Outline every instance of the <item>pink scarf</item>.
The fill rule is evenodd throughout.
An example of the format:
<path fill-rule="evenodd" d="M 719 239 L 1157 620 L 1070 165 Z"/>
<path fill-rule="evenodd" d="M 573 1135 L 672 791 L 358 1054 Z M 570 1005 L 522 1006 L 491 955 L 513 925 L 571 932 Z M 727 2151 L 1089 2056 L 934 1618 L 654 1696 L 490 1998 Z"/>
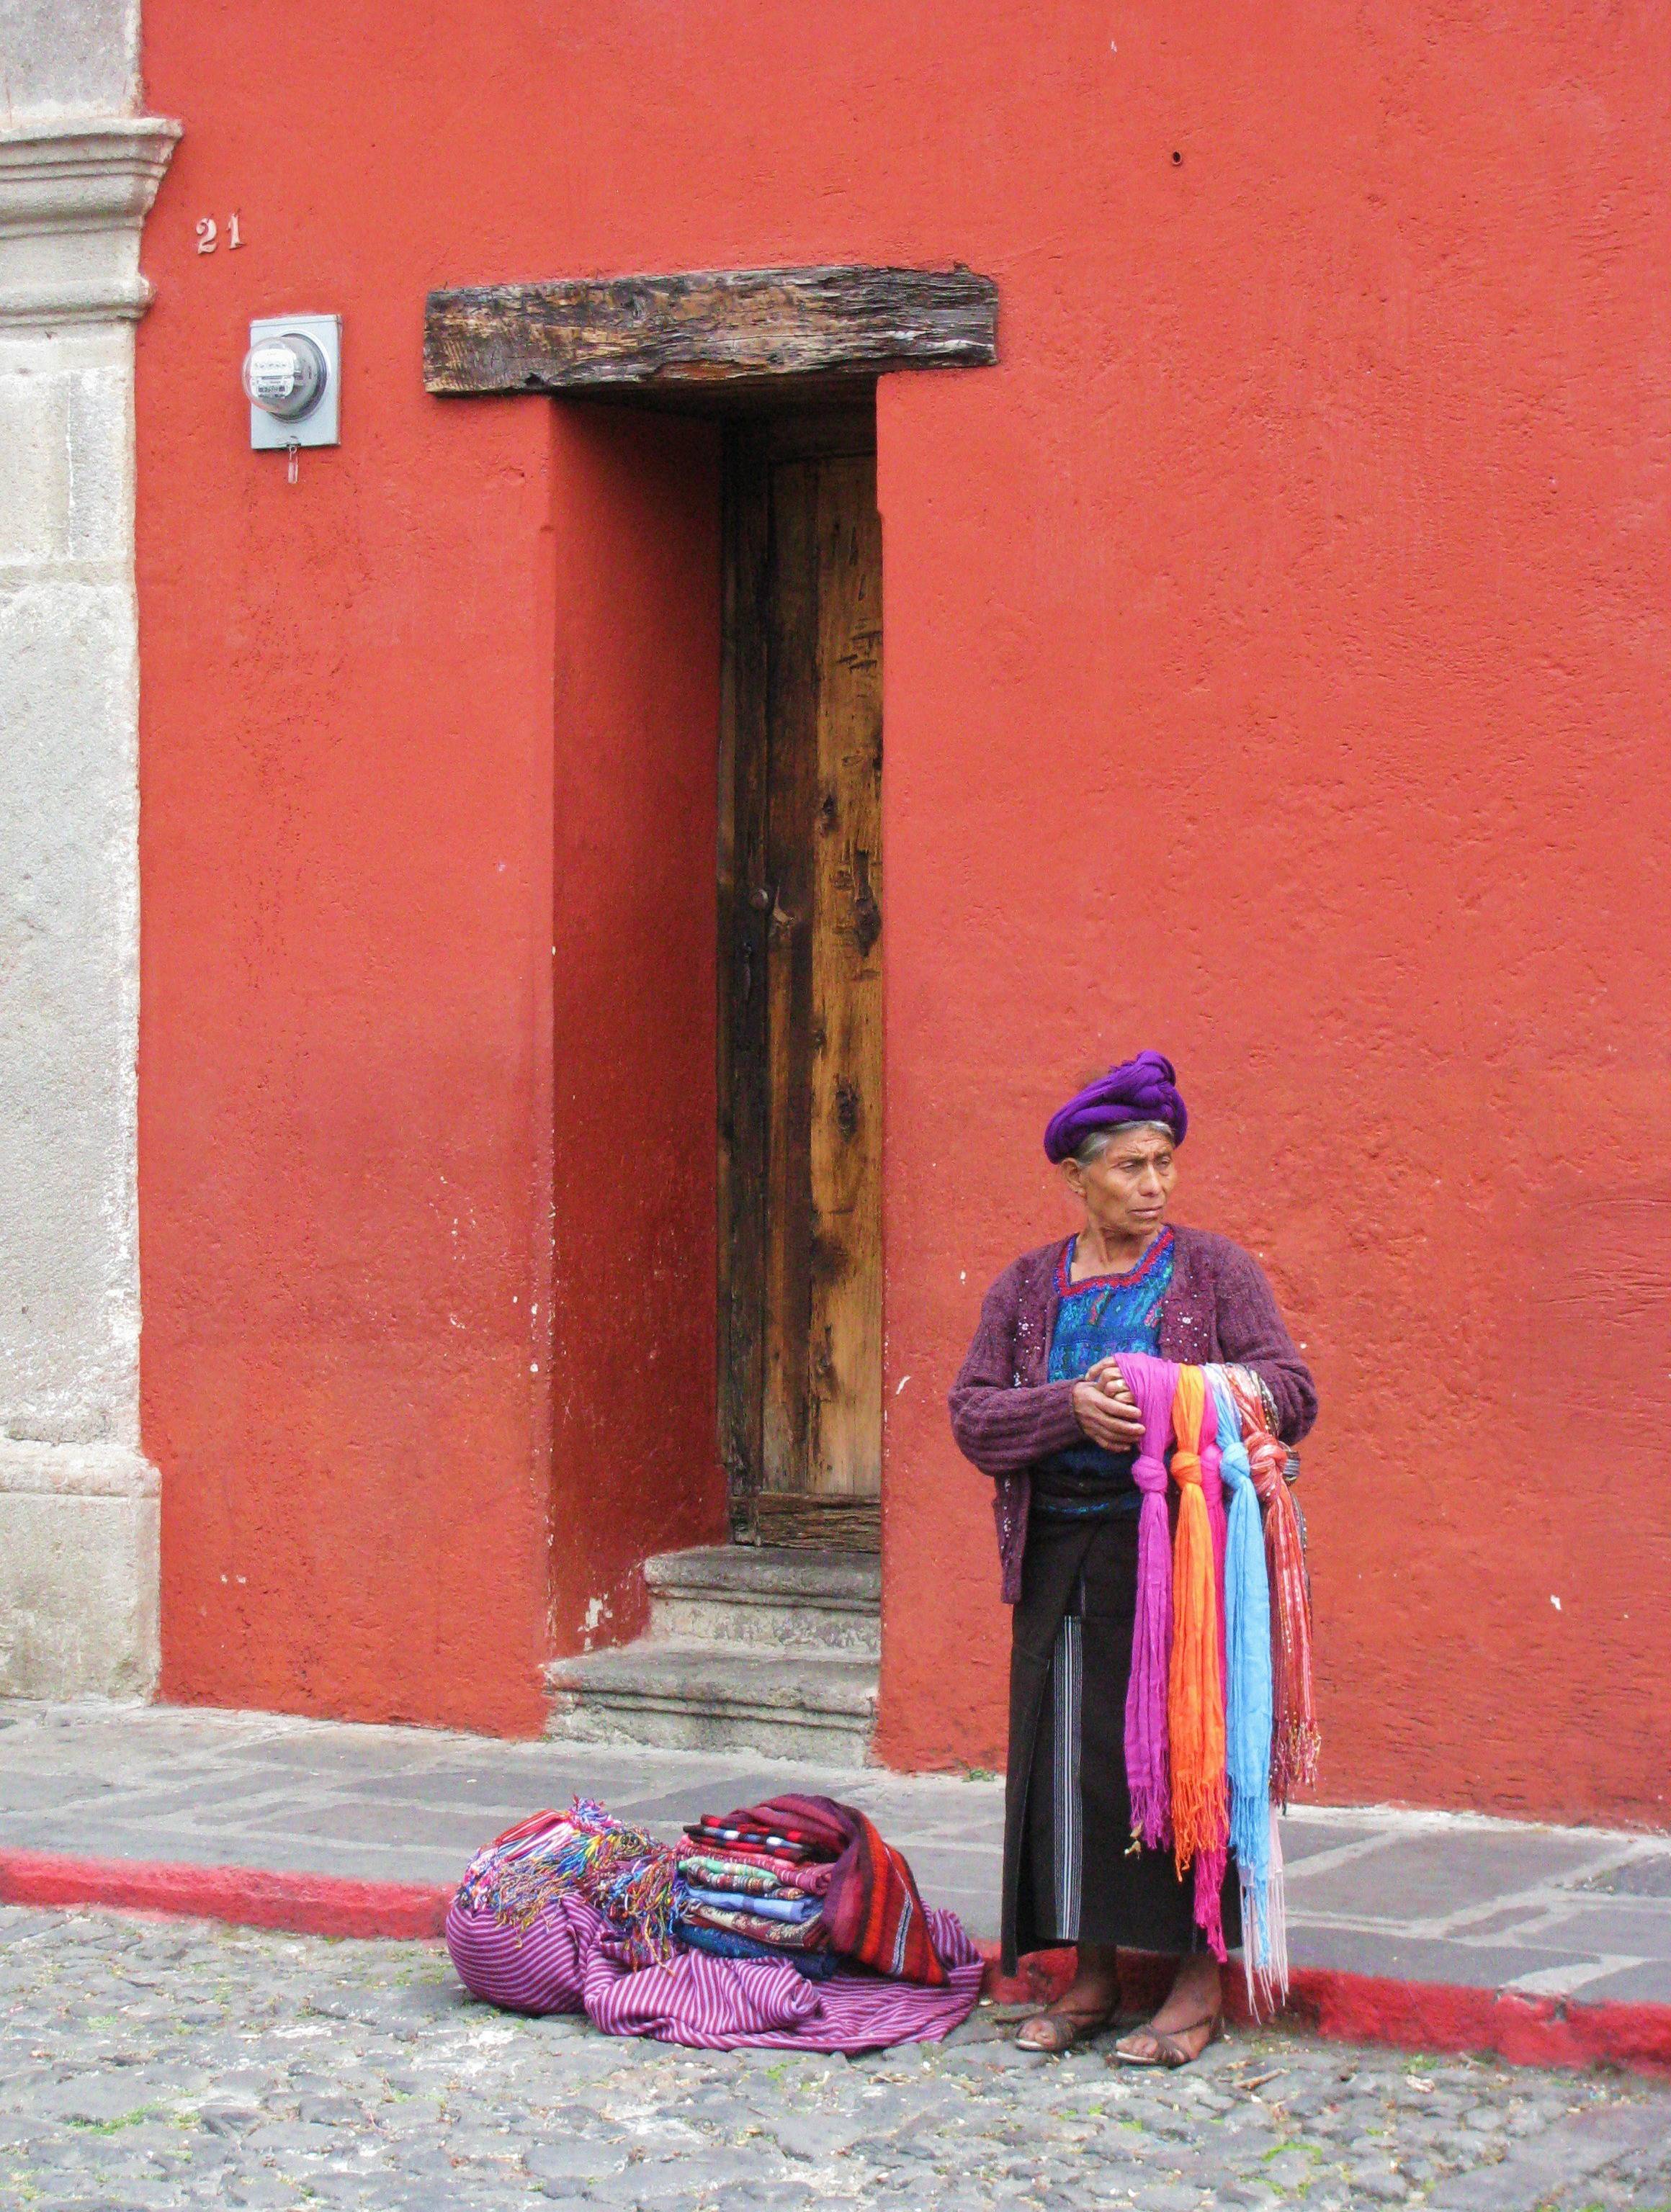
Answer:
<path fill-rule="evenodd" d="M 1165 1454 L 1171 1433 L 1173 1401 L 1178 1370 L 1174 1364 L 1141 1353 L 1118 1355 L 1117 1364 L 1143 1420 L 1143 1441 L 1133 1469 L 1134 1482 L 1143 1494 L 1139 1516 L 1136 1614 L 1125 1717 L 1125 1746 L 1133 1836 L 1151 1850 L 1166 1847 L 1172 1842 L 1171 1784 L 1168 1749 L 1168 1690 L 1171 1654 L 1172 1570 Z"/>

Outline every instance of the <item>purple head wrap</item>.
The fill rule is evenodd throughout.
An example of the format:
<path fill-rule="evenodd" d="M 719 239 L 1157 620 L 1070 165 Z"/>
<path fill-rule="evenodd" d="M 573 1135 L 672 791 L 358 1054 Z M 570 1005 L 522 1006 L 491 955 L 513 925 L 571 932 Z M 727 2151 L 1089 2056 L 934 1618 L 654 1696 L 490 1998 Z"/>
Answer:
<path fill-rule="evenodd" d="M 1187 1111 L 1175 1085 L 1175 1073 L 1171 1062 L 1157 1052 L 1144 1050 L 1085 1087 L 1052 1116 L 1045 1133 L 1044 1147 L 1051 1162 L 1058 1164 L 1072 1155 L 1084 1138 L 1094 1132 L 1132 1122 L 1157 1121 L 1171 1127 L 1175 1143 L 1182 1143 L 1187 1129 Z"/>

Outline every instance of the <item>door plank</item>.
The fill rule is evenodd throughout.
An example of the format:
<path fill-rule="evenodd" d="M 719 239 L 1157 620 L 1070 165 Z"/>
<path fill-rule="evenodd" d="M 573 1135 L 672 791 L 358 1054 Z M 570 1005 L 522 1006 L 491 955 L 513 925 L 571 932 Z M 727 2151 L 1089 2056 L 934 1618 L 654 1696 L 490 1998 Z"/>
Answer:
<path fill-rule="evenodd" d="M 767 887 L 767 1100 L 762 1483 L 773 1490 L 801 1490 L 808 1486 L 807 1409 L 811 1291 L 811 1241 L 808 1210 L 814 884 L 811 852 L 817 769 L 818 628 L 817 464 L 796 462 L 772 467 Z"/>
<path fill-rule="evenodd" d="M 827 459 L 817 467 L 817 791 L 812 842 L 814 921 L 811 948 L 810 1187 L 811 1238 L 807 1488 L 820 1496 L 871 1498 L 880 1496 L 881 1342 L 882 872 L 881 848 L 881 531 L 872 459 Z"/>
<path fill-rule="evenodd" d="M 723 1006 L 719 1026 L 720 1186 L 719 1375 L 720 1443 L 734 1523 L 748 1520 L 748 1501 L 760 1480 L 764 1356 L 764 1260 L 766 1141 L 766 914 L 757 900 L 767 879 L 769 472 L 758 439 L 735 430 L 728 440 L 724 479 L 726 552 L 722 632 L 719 888 Z"/>
<path fill-rule="evenodd" d="M 873 450 L 858 416 L 810 416 L 738 427 L 729 434 L 719 873 L 728 1012 L 719 1060 L 722 1109 L 722 1442 L 738 1532 L 791 1542 L 875 1542 L 880 1485 L 881 1322 L 881 549 Z"/>
<path fill-rule="evenodd" d="M 881 1551 L 880 1499 L 820 1496 L 807 1493 L 761 1491 L 754 1496 L 752 1530 L 754 1540 L 763 1545 L 824 1550 L 852 1550 L 875 1553 Z"/>

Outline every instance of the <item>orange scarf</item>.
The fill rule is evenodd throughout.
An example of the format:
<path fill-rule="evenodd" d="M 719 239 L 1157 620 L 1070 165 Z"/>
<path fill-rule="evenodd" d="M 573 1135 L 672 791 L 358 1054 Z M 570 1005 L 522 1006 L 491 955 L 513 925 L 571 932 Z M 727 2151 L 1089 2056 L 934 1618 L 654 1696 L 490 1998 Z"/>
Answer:
<path fill-rule="evenodd" d="M 1180 1494 L 1174 1553 L 1174 1615 L 1168 1708 L 1175 1863 L 1180 1876 L 1196 1855 L 1223 1849 L 1229 1841 L 1229 1811 L 1223 1689 L 1221 1666 L 1220 1604 L 1212 1534 L 1203 1486 L 1200 1454 L 1206 1391 L 1200 1367 L 1180 1366 L 1173 1408 L 1174 1445 L 1170 1472 Z"/>

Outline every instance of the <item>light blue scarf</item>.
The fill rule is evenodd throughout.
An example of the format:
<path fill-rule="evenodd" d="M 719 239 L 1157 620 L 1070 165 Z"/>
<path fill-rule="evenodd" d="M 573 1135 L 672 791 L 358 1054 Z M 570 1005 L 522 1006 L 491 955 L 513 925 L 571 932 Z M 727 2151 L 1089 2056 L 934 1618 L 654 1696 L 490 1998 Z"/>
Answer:
<path fill-rule="evenodd" d="M 1278 1925 L 1283 1917 L 1280 1874 L 1272 1879 L 1273 1818 L 1270 1797 L 1273 1697 L 1270 1595 L 1261 1516 L 1242 1437 L 1240 1413 L 1221 1368 L 1204 1369 L 1216 1414 L 1222 1477 L 1229 1496 L 1224 1577 L 1226 1651 L 1226 1759 L 1230 1796 L 1230 1847 L 1237 1863 L 1242 1903 L 1245 1962 L 1250 2004 L 1258 2015 L 1255 1984 L 1274 2008 L 1277 1988 L 1286 1986 L 1285 1931 Z"/>

